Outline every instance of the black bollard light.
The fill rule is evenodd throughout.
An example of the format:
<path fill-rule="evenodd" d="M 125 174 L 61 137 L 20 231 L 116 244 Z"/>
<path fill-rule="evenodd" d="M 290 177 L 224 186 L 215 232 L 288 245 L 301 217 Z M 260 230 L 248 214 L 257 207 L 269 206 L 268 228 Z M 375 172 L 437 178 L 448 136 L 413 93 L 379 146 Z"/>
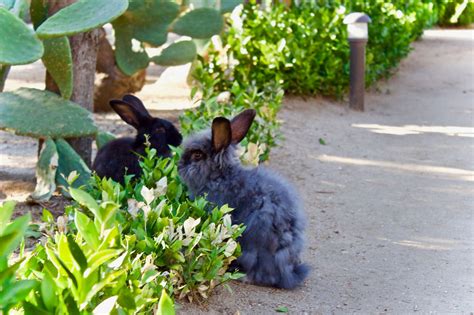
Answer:
<path fill-rule="evenodd" d="M 365 78 L 365 49 L 368 39 L 368 25 L 371 21 L 370 17 L 363 13 L 355 12 L 348 15 L 344 18 L 344 24 L 347 24 L 348 30 L 348 38 L 350 45 L 350 107 L 355 110 L 364 111 Z"/>

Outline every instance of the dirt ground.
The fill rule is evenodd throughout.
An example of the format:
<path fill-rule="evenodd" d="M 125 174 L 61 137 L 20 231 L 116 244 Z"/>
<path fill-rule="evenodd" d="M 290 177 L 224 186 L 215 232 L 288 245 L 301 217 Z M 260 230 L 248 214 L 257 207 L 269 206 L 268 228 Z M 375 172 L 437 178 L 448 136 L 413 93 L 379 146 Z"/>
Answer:
<path fill-rule="evenodd" d="M 474 63 L 474 30 L 432 30 L 425 33 L 423 40 L 414 44 L 414 50 L 393 77 L 366 96 L 366 112 L 362 113 L 347 110 L 346 105 L 317 98 L 313 99 L 286 98 L 280 117 L 283 121 L 284 143 L 272 152 L 270 167 L 289 178 L 298 189 L 304 202 L 307 215 L 307 247 L 303 259 L 313 267 L 312 273 L 302 287 L 293 291 L 286 291 L 235 283 L 230 284 L 232 292 L 221 287 L 205 307 L 183 304 L 180 313 L 273 314 L 278 307 L 287 307 L 290 314 L 351 313 L 375 314 L 384 313 L 469 313 L 474 311 L 474 236 L 473 221 L 474 199 Z M 0 132 L 0 200 L 9 197 L 21 199 L 34 188 L 35 142 Z M 127 131 L 112 115 L 98 116 L 99 123 L 122 133 Z M 320 144 L 319 138 L 325 139 L 326 145 Z"/>

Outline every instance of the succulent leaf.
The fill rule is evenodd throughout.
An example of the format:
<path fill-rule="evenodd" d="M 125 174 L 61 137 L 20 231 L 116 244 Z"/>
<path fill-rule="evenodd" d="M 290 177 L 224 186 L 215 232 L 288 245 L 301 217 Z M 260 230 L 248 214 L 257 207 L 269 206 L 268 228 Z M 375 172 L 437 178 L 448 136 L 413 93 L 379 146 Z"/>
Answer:
<path fill-rule="evenodd" d="M 241 0 L 221 0 L 221 5 L 220 9 L 221 13 L 227 13 L 232 12 L 235 7 L 243 3 L 243 1 Z"/>
<path fill-rule="evenodd" d="M 93 121 L 91 113 L 77 104 L 64 99 L 52 92 L 28 88 L 21 88 L 13 92 L 8 92 L 0 93 L 0 130 L 10 130 L 19 135 L 29 136 L 39 138 L 44 138 L 48 137 L 55 138 L 81 137 L 95 134 L 97 129 Z"/>
<path fill-rule="evenodd" d="M 103 147 L 104 145 L 113 140 L 116 139 L 116 136 L 109 132 L 99 131 L 98 132 L 96 136 L 96 140 L 97 148 L 99 149 Z"/>
<path fill-rule="evenodd" d="M 46 68 L 58 86 L 63 98 L 68 99 L 71 97 L 73 89 L 73 69 L 72 56 L 69 41 L 66 36 L 55 38 L 46 39 L 43 41 L 45 50 L 42 60 Z"/>
<path fill-rule="evenodd" d="M 48 11 L 47 6 L 45 0 L 31 0 L 30 9 L 30 17 L 35 29 L 37 29 L 48 17 Z"/>
<path fill-rule="evenodd" d="M 40 27 L 36 30 L 39 37 L 44 38 L 58 37 L 62 36 L 71 35 L 88 31 L 112 21 L 121 15 L 128 7 L 128 0 L 80 0 L 62 9 L 42 23 Z"/>
<path fill-rule="evenodd" d="M 154 46 L 159 46 L 165 43 L 167 39 L 167 34 L 169 26 L 179 14 L 179 6 L 177 3 L 166 0 L 132 0 L 127 11 L 119 18 L 114 22 L 114 26 L 124 27 L 126 26 L 130 31 L 133 38 L 139 41 L 147 43 Z"/>
<path fill-rule="evenodd" d="M 36 36 L 33 30 L 30 29 L 23 21 L 4 8 L 0 7 L 0 64 L 14 65 L 30 63 L 40 58 L 43 54 L 43 46 L 40 40 Z"/>
<path fill-rule="evenodd" d="M 177 19 L 171 27 L 171 31 L 177 34 L 199 39 L 208 38 L 220 33 L 224 24 L 223 18 L 220 12 L 211 8 L 201 8 L 192 10 L 181 16 Z"/>
<path fill-rule="evenodd" d="M 116 25 L 114 24 L 116 40 L 115 43 L 115 57 L 117 64 L 121 71 L 127 75 L 131 76 L 138 71 L 147 67 L 149 63 L 149 58 L 141 43 L 133 39 L 131 32 L 132 31 L 125 26 L 127 25 Z"/>
<path fill-rule="evenodd" d="M 58 166 L 56 174 L 56 183 L 64 188 L 70 187 L 66 179 L 71 172 L 75 171 L 80 175 L 74 182 L 72 186 L 76 188 L 80 186 L 85 185 L 89 182 L 91 174 L 90 170 L 82 159 L 72 147 L 63 139 L 55 140 L 58 156 Z"/>
<path fill-rule="evenodd" d="M 191 40 L 187 41 L 182 41 L 173 43 L 162 51 L 161 54 L 150 59 L 155 63 L 165 66 L 175 66 L 185 64 L 191 62 L 195 59 L 197 52 L 195 43 Z"/>
<path fill-rule="evenodd" d="M 58 164 L 58 155 L 56 147 L 54 141 L 49 138 L 44 142 L 44 144 L 40 154 L 36 167 L 36 175 L 37 181 L 36 185 L 35 190 L 31 195 L 33 199 L 38 200 L 48 200 L 56 189 L 55 180 L 56 175 L 56 171 Z"/>

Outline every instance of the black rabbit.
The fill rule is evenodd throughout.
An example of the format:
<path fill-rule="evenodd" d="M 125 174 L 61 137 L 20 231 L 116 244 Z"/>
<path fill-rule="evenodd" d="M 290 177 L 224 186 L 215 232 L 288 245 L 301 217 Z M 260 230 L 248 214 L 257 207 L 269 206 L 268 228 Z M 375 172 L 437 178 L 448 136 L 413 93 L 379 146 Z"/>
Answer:
<path fill-rule="evenodd" d="M 111 100 L 110 105 L 119 116 L 127 123 L 132 126 L 137 130 L 137 134 L 135 138 L 129 137 L 119 138 L 108 143 L 99 150 L 93 164 L 93 168 L 99 177 L 104 177 L 111 178 L 116 181 L 123 183 L 125 174 L 133 174 L 137 177 L 141 174 L 141 170 L 139 166 L 139 155 L 143 155 L 145 151 L 146 134 L 151 147 L 157 150 L 157 155 L 165 157 L 172 155 L 169 146 L 179 146 L 182 141 L 182 137 L 174 125 L 170 122 L 166 120 L 152 117 L 146 109 L 141 100 L 132 95 L 125 95 L 122 100 Z"/>

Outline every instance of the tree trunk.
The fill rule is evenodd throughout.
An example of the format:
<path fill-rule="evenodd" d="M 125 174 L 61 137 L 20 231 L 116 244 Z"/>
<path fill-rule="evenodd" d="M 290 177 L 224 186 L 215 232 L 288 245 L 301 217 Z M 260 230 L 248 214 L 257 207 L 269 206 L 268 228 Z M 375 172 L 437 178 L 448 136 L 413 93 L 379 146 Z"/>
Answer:
<path fill-rule="evenodd" d="M 105 29 L 99 29 L 100 34 L 99 41 L 99 48 L 97 58 L 97 63 L 96 72 L 107 74 L 101 81 L 100 85 L 96 87 L 94 98 L 94 112 L 107 112 L 112 110 L 109 104 L 110 99 L 119 98 L 128 93 L 133 93 L 141 90 L 145 84 L 146 74 L 145 68 L 130 76 L 125 75 L 118 67 L 115 61 L 115 54 L 113 49 L 106 37 Z"/>
<path fill-rule="evenodd" d="M 93 110 L 94 82 L 95 76 L 96 63 L 99 35 L 99 30 L 96 29 L 89 32 L 77 34 L 69 38 L 71 48 L 73 63 L 73 91 L 71 100 L 90 111 Z M 83 138 L 70 139 L 68 141 L 75 150 L 83 159 L 88 166 L 91 166 L 92 141 L 92 137 L 85 137 Z M 49 16 L 55 13 L 59 10 L 77 1 L 78 0 L 49 0 Z M 48 73 L 46 79 L 46 89 L 58 93 L 58 89 L 55 83 Z"/>

